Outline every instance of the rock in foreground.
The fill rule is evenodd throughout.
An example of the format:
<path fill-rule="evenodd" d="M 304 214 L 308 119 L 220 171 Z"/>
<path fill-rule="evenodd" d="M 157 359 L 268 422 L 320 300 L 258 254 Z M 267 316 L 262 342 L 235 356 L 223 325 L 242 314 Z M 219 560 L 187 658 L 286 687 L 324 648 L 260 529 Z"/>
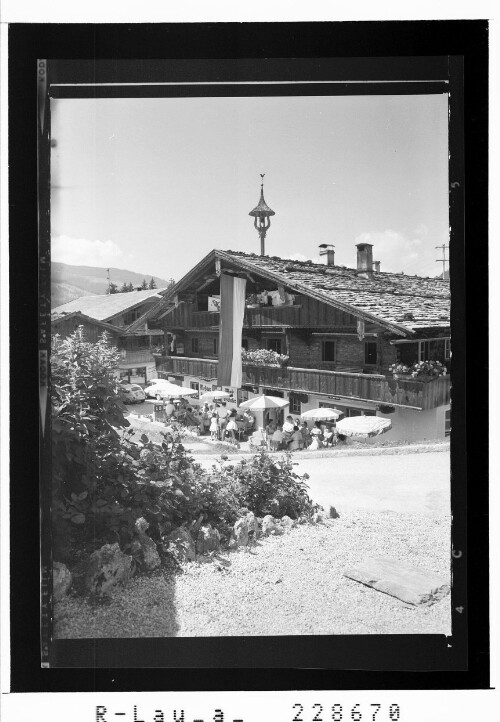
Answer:
<path fill-rule="evenodd" d="M 59 601 L 65 597 L 72 583 L 72 576 L 70 572 L 64 564 L 59 562 L 53 562 L 53 596 L 55 601 Z"/>
<path fill-rule="evenodd" d="M 411 566 L 402 563 L 397 560 L 379 557 L 366 559 L 355 567 L 344 572 L 344 576 L 351 578 L 375 589 L 395 597 L 409 604 L 416 605 L 432 604 L 447 595 L 450 590 L 449 584 L 440 576 L 423 568 Z"/>
<path fill-rule="evenodd" d="M 91 554 L 85 578 L 85 586 L 88 592 L 98 597 L 109 596 L 118 585 L 125 586 L 132 575 L 132 557 L 122 552 L 119 547 L 118 543 L 105 545 Z"/>

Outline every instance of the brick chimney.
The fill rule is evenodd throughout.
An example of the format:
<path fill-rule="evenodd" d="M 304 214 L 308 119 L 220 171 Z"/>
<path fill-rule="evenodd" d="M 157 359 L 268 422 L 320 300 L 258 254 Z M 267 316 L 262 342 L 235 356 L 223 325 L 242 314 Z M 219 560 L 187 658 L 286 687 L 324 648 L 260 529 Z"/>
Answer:
<path fill-rule="evenodd" d="M 357 251 L 357 268 L 358 272 L 366 274 L 369 277 L 371 277 L 373 270 L 373 264 L 372 251 L 373 245 L 366 243 L 360 243 L 356 245 Z"/>
<path fill-rule="evenodd" d="M 380 261 L 373 261 L 373 270 L 376 272 L 380 272 Z"/>
<path fill-rule="evenodd" d="M 335 265 L 334 261 L 335 253 L 333 244 L 326 244 L 324 243 L 319 245 L 319 253 L 320 257 L 325 257 L 325 262 L 327 266 L 333 266 Z"/>

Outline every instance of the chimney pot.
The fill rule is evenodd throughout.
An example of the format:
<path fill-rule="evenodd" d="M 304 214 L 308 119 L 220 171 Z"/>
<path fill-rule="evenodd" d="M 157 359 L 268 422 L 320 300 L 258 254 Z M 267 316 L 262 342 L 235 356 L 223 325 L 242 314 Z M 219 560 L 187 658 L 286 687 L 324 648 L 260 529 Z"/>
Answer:
<path fill-rule="evenodd" d="M 373 274 L 373 262 L 372 251 L 373 245 L 366 243 L 360 243 L 356 244 L 357 252 L 357 268 L 358 272 L 365 273 L 369 277 Z"/>
<path fill-rule="evenodd" d="M 380 272 L 380 261 L 373 261 L 373 270 L 376 272 Z"/>
<path fill-rule="evenodd" d="M 325 256 L 325 262 L 327 266 L 334 266 L 335 264 L 334 259 L 335 255 L 334 246 L 333 244 L 327 244 L 323 243 L 319 245 L 319 253 L 320 257 Z"/>

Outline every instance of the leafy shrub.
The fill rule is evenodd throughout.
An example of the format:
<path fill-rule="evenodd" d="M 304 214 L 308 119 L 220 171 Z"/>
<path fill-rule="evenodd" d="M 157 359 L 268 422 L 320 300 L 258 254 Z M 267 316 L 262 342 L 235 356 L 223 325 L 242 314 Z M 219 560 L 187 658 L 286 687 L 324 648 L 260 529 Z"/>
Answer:
<path fill-rule="evenodd" d="M 234 465 L 226 466 L 219 462 L 219 469 L 214 468 L 214 472 L 222 488 L 230 488 L 237 498 L 240 506 L 254 512 L 258 516 L 264 516 L 270 514 L 276 517 L 287 515 L 293 518 L 312 513 L 316 508 L 309 496 L 306 481 L 309 477 L 305 473 L 302 477 L 293 470 L 294 464 L 291 460 L 291 455 L 287 453 L 279 459 L 273 458 L 263 448 L 248 460 L 244 459 Z"/>
<path fill-rule="evenodd" d="M 124 415 L 126 410 L 118 396 L 113 375 L 119 356 L 105 335 L 95 344 L 87 342 L 82 326 L 64 341 L 54 337 L 52 356 L 52 421 L 53 531 L 55 560 L 71 562 L 107 543 L 118 542 L 126 552 L 134 539 L 136 519 L 143 517 L 149 524 L 148 533 L 161 549 L 166 536 L 176 527 L 209 522 L 219 530 L 223 539 L 228 537 L 235 520 L 248 509 L 261 516 L 267 514 L 296 517 L 314 510 L 304 481 L 309 477 L 296 475 L 289 455 L 277 461 L 263 450 L 248 460 L 227 466 L 224 458 L 209 474 L 196 464 L 183 445 L 181 428 L 174 424 L 164 433 L 161 445 L 152 443 L 144 433 L 137 443 Z"/>

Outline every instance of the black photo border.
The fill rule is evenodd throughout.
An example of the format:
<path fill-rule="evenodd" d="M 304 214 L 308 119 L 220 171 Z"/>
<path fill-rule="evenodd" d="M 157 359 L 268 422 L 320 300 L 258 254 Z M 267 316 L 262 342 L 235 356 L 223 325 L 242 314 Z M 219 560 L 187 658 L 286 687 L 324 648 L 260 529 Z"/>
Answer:
<path fill-rule="evenodd" d="M 9 29 L 9 185 L 11 372 L 11 684 L 12 691 L 60 691 L 329 689 L 482 688 L 489 686 L 488 595 L 488 519 L 487 428 L 469 423 L 477 412 L 487 418 L 488 400 L 485 366 L 487 355 L 487 188 L 488 30 L 486 21 L 415 21 L 401 22 L 148 25 L 12 25 Z M 453 639 L 428 635 L 395 635 L 371 636 L 100 640 L 57 640 L 44 652 L 49 666 L 41 669 L 39 519 L 38 476 L 43 439 L 39 434 L 39 411 L 28 403 L 20 410 L 18 387 L 26 388 L 26 399 L 38 399 L 39 350 L 43 345 L 43 319 L 38 312 L 47 291 L 47 276 L 38 266 L 38 233 L 44 234 L 43 182 L 37 194 L 37 128 L 41 118 L 37 107 L 38 59 L 79 59 L 74 69 L 94 82 L 106 64 L 85 61 L 130 59 L 140 81 L 154 79 L 143 60 L 155 59 L 163 79 L 169 66 L 177 79 L 196 77 L 197 81 L 225 80 L 229 61 L 239 58 L 237 80 L 302 79 L 330 77 L 336 58 L 338 79 L 352 81 L 357 66 L 360 79 L 379 79 L 395 65 L 383 59 L 398 59 L 399 69 L 430 80 L 442 79 L 443 62 L 450 82 L 450 186 L 453 367 L 452 500 L 453 522 Z M 120 63 L 111 63 L 106 72 L 120 73 Z M 304 85 L 303 90 L 317 95 L 321 87 Z M 466 319 L 473 321 L 473 331 L 466 336 Z M 473 461 L 467 485 L 468 451 Z M 47 512 L 47 498 L 41 498 L 41 508 Z M 203 668 L 203 674 L 192 675 L 193 668 Z M 54 63 L 60 73 L 65 65 Z M 50 633 L 50 614 L 45 629 Z"/>

